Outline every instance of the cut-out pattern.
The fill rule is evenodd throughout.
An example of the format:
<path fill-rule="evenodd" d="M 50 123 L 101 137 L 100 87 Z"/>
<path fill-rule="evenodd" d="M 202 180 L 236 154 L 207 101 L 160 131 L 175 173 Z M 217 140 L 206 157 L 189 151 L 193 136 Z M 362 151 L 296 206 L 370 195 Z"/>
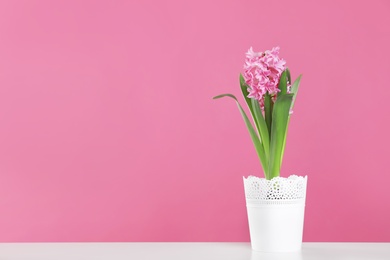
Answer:
<path fill-rule="evenodd" d="M 294 175 L 292 175 L 287 178 L 280 177 L 276 177 L 270 180 L 253 176 L 249 176 L 248 178 L 244 178 L 245 195 L 248 203 L 249 202 L 265 204 L 291 204 L 300 203 L 305 201 L 306 194 L 307 176 L 303 177 Z"/>

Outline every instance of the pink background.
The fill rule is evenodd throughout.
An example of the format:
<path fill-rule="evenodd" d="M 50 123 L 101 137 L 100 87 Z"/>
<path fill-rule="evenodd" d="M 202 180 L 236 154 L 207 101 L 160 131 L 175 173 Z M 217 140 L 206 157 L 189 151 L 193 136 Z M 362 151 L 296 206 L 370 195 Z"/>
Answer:
<path fill-rule="evenodd" d="M 212 96 L 227 92 L 239 95 L 238 76 L 242 69 L 245 53 L 251 45 L 259 52 L 279 45 L 295 79 L 302 72 L 303 78 L 290 128 L 282 175 L 296 174 L 309 175 L 304 241 L 390 241 L 389 149 L 390 115 L 389 55 L 390 37 L 390 3 L 386 1 L 238 1 L 10 1 L 0 1 L 0 241 L 249 241 L 242 177 L 251 174 L 261 175 L 259 163 L 246 129 L 235 105 L 231 100 L 211 100 Z"/>

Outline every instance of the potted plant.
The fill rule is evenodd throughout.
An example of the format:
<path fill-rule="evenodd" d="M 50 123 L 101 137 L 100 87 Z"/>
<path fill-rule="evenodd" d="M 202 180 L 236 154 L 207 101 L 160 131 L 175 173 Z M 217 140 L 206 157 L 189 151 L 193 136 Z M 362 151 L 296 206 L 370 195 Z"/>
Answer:
<path fill-rule="evenodd" d="M 251 241 L 252 249 L 257 251 L 272 252 L 280 252 L 299 251 L 302 243 L 304 212 L 306 193 L 307 176 L 303 177 L 292 175 L 287 178 L 279 177 L 285 148 L 289 122 L 301 79 L 301 74 L 292 84 L 290 72 L 284 60 L 279 57 L 279 46 L 264 52 L 254 52 L 252 48 L 247 51 L 244 67 L 244 75 L 240 74 L 240 87 L 253 121 L 253 125 L 235 96 L 231 94 L 224 94 L 213 97 L 214 99 L 229 97 L 235 100 L 251 137 L 261 164 L 264 174 L 264 178 L 254 176 L 244 177 L 244 185 Z"/>

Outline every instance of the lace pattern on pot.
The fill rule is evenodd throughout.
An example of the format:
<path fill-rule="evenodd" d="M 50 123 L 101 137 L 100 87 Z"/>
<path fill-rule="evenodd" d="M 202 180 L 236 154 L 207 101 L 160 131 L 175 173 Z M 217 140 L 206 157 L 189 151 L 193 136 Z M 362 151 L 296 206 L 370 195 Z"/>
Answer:
<path fill-rule="evenodd" d="M 245 193 L 247 201 L 254 202 L 260 202 L 263 204 L 293 204 L 299 202 L 305 201 L 306 193 L 307 176 L 303 177 L 294 175 L 292 175 L 287 178 L 280 177 L 276 177 L 271 180 L 266 180 L 265 178 L 261 178 L 253 176 L 250 176 L 247 178 L 244 177 L 244 183 Z"/>

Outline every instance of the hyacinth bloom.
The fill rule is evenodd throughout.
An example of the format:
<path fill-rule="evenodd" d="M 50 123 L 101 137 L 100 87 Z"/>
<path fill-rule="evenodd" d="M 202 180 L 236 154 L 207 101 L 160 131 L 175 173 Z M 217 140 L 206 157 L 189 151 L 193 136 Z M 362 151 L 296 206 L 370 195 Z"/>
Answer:
<path fill-rule="evenodd" d="M 248 107 L 253 120 L 253 125 L 235 96 L 231 94 L 224 94 L 214 97 L 214 99 L 225 97 L 229 97 L 235 99 L 253 142 L 266 178 L 269 180 L 275 177 L 280 176 L 280 172 L 286 141 L 288 126 L 293 107 L 299 87 L 301 76 L 296 79 L 292 85 L 290 73 L 285 61 L 279 57 L 279 47 L 275 47 L 264 52 L 254 52 L 251 46 L 246 55 L 244 70 L 244 76 L 240 75 L 240 85 L 243 96 Z"/>
<path fill-rule="evenodd" d="M 249 98 L 253 98 L 259 101 L 262 110 L 264 110 L 264 99 L 266 94 L 268 94 L 273 98 L 273 102 L 275 101 L 276 95 L 280 90 L 278 87 L 280 77 L 282 73 L 286 68 L 286 62 L 279 57 L 279 47 L 274 47 L 271 51 L 259 52 L 254 52 L 251 46 L 246 54 L 246 58 L 244 66 L 244 76 L 245 82 L 248 86 Z"/>

